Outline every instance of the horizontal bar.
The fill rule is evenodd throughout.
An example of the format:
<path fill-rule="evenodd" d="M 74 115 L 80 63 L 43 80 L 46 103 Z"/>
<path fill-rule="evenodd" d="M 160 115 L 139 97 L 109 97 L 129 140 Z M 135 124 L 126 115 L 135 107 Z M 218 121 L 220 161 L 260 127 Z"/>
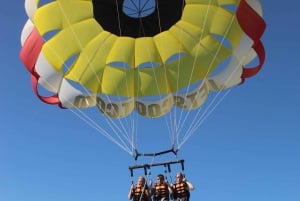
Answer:
<path fill-rule="evenodd" d="M 184 160 L 175 160 L 177 161 L 161 162 L 159 163 L 145 164 L 130 166 L 129 167 L 130 170 L 142 168 L 149 168 L 155 166 L 161 166 L 173 164 L 181 163 L 183 166 Z"/>

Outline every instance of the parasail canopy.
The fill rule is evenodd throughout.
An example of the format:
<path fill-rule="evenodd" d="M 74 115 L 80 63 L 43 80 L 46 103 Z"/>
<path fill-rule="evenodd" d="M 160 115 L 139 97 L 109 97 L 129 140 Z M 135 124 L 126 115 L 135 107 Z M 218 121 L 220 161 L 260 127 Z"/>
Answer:
<path fill-rule="evenodd" d="M 97 107 L 99 111 L 110 118 L 120 118 L 127 117 L 134 111 L 143 116 L 152 118 L 162 116 L 169 113 L 174 106 L 186 110 L 197 109 L 205 103 L 210 92 L 215 91 L 221 91 L 243 83 L 245 79 L 258 73 L 264 62 L 265 54 L 261 39 L 266 26 L 262 16 L 262 10 L 259 0 L 79 0 L 25 0 L 25 4 L 28 20 L 24 27 L 21 37 L 22 48 L 20 55 L 22 61 L 31 74 L 33 88 L 38 97 L 43 101 L 50 104 L 57 104 L 64 108 L 80 108 Z"/>

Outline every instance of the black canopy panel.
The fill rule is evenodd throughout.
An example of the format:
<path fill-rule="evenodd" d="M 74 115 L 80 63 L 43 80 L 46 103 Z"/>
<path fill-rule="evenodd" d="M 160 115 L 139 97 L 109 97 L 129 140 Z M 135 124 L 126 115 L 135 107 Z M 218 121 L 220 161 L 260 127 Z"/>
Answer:
<path fill-rule="evenodd" d="M 176 23 L 176 22 L 180 20 L 185 3 L 184 0 L 93 0 L 94 17 L 98 22 L 105 30 L 110 32 L 119 36 L 127 36 L 136 38 L 141 37 L 149 36 L 153 36 L 163 31 L 167 30 Z"/>

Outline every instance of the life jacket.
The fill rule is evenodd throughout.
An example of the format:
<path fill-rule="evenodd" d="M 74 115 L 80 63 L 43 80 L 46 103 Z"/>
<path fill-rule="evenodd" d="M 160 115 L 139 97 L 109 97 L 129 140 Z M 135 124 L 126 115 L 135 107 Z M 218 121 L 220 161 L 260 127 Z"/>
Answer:
<path fill-rule="evenodd" d="M 163 199 L 161 198 L 166 198 L 166 200 L 169 200 L 169 196 L 168 185 L 166 184 L 155 184 L 154 189 L 154 200 L 157 201 Z"/>
<path fill-rule="evenodd" d="M 175 183 L 173 189 L 173 195 L 174 199 L 187 197 L 188 199 L 190 194 L 188 188 L 188 186 L 186 182 L 182 182 L 178 183 Z"/>
<path fill-rule="evenodd" d="M 144 186 L 136 186 L 133 191 L 133 201 L 149 201 L 149 199 L 145 192 L 143 192 L 143 190 Z M 147 189 L 147 186 L 144 188 Z"/>

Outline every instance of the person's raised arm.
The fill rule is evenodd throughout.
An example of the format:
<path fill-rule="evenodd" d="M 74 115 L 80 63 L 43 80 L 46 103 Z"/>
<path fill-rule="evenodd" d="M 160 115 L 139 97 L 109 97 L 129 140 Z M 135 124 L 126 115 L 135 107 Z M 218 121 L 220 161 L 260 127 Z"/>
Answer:
<path fill-rule="evenodd" d="M 187 183 L 188 190 L 194 190 L 195 189 L 194 185 L 185 179 L 186 185 Z"/>
<path fill-rule="evenodd" d="M 128 193 L 128 198 L 130 201 L 133 197 L 134 191 L 134 185 L 132 184 Z"/>

